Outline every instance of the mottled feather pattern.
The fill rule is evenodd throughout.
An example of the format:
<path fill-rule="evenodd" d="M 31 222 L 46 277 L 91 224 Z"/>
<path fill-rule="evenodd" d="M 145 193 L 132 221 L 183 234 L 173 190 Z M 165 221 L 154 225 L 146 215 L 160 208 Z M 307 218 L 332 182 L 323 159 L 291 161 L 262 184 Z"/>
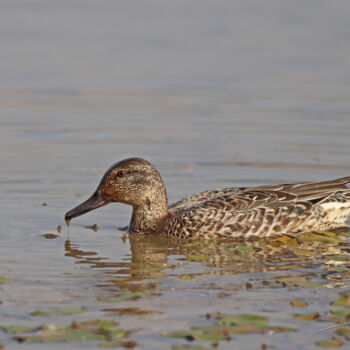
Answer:
<path fill-rule="evenodd" d="M 166 190 L 160 174 L 152 164 L 142 158 L 130 158 L 117 163 L 107 170 L 94 194 L 87 200 L 67 213 L 65 217 L 68 222 L 73 218 L 111 202 L 120 202 L 133 206 L 133 211 L 129 229 L 131 233 L 144 234 L 157 234 L 180 239 L 194 238 L 261 237 L 283 234 L 296 234 L 303 231 L 334 229 L 345 225 L 345 221 L 350 214 L 350 189 L 346 186 L 350 181 L 350 177 L 321 182 L 309 182 L 269 186 L 249 187 L 234 187 L 205 191 L 185 198 L 168 207 Z"/>
<path fill-rule="evenodd" d="M 178 238 L 207 236 L 208 237 L 218 236 L 223 237 L 243 237 L 258 236 L 263 237 L 286 233 L 296 233 L 311 230 L 317 230 L 332 229 L 343 226 L 346 219 L 350 214 L 350 190 L 344 185 L 350 181 L 350 177 L 323 182 L 314 182 L 245 188 L 237 188 L 219 189 L 205 192 L 185 198 L 168 208 L 173 215 L 172 221 L 165 225 L 164 230 L 179 231 Z M 321 204 L 332 203 L 344 203 L 337 212 L 337 220 L 329 221 L 327 217 L 327 212 Z"/>

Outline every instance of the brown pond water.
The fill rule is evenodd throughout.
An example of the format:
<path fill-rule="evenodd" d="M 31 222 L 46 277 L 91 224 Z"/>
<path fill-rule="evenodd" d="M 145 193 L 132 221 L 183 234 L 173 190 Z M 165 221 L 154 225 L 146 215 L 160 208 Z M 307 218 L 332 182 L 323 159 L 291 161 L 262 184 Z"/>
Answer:
<path fill-rule="evenodd" d="M 226 349 L 316 349 L 318 342 L 335 337 L 330 345 L 349 348 L 349 331 L 312 333 L 350 319 L 349 231 L 302 236 L 298 239 L 246 242 L 198 242 L 190 244 L 177 244 L 154 238 L 126 237 L 119 228 L 129 224 L 130 208 L 118 204 L 110 205 L 73 220 L 68 237 L 63 218 L 65 212 L 91 194 L 108 166 L 128 156 L 141 156 L 153 161 L 163 176 L 171 203 L 197 191 L 219 187 L 268 184 L 327 179 L 350 175 L 350 87 L 349 2 L 303 1 L 155 1 L 30 1 L 3 0 L 0 5 L 0 184 L 1 190 L 0 285 L 0 343 L 7 349 L 94 349 L 118 340 L 139 349 L 177 349 L 181 346 Z M 83 323 L 90 320 L 118 321 L 118 326 L 94 325 Z M 7 326 L 38 327 L 36 331 L 11 329 Z M 95 224 L 100 228 L 96 231 L 85 227 Z M 62 225 L 60 234 L 55 228 Z M 116 331 L 113 327 L 131 332 Z"/>

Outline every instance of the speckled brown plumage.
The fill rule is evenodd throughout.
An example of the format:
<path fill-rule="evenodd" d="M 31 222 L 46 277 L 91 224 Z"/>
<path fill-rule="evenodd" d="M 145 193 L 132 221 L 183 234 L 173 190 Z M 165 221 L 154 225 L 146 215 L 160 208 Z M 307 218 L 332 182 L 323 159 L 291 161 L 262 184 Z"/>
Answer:
<path fill-rule="evenodd" d="M 168 207 L 165 186 L 159 173 L 152 164 L 141 158 L 130 158 L 113 165 L 104 175 L 97 189 L 89 199 L 70 211 L 65 216 L 67 223 L 73 218 L 111 202 L 119 202 L 131 205 L 133 209 L 129 230 L 131 233 L 148 234 L 159 234 L 181 239 L 192 238 L 239 237 L 249 237 L 253 236 L 262 237 L 286 233 L 290 234 L 312 230 L 325 230 L 345 226 L 345 221 L 350 214 L 350 189 L 345 186 L 350 182 L 350 176 L 325 182 L 313 182 L 244 188 L 229 188 L 207 191 L 187 197 L 180 201 Z"/>

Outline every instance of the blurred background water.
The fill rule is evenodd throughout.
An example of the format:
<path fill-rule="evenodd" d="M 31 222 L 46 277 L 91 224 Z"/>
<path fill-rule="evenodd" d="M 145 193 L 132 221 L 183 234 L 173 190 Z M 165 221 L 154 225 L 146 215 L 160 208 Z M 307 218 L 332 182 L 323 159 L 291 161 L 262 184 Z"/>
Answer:
<path fill-rule="evenodd" d="M 0 185 L 1 238 L 0 251 L 1 274 L 10 276 L 13 281 L 1 289 L 0 323 L 12 323 L 28 318 L 29 312 L 44 300 L 51 302 L 73 295 L 83 298 L 95 296 L 101 274 L 89 267 L 77 265 L 65 246 L 65 233 L 55 240 L 45 240 L 40 234 L 54 231 L 63 221 L 63 214 L 93 192 L 106 168 L 118 160 L 131 156 L 144 157 L 154 163 L 165 179 L 170 203 L 192 193 L 209 188 L 319 180 L 350 175 L 350 121 L 350 26 L 348 1 L 268 1 L 246 0 L 193 1 L 51 0 L 2 0 L 0 4 Z M 131 260 L 129 241 L 122 245 L 117 227 L 128 225 L 130 208 L 115 203 L 73 221 L 70 238 L 77 247 L 120 263 Z M 199 312 L 177 311 L 174 303 L 175 315 L 165 312 L 164 320 L 178 317 L 177 322 Z M 164 342 L 151 335 L 144 348 L 163 348 Z M 83 227 L 95 223 L 102 228 L 96 233 Z M 5 337 L 6 348 L 18 346 Z"/>

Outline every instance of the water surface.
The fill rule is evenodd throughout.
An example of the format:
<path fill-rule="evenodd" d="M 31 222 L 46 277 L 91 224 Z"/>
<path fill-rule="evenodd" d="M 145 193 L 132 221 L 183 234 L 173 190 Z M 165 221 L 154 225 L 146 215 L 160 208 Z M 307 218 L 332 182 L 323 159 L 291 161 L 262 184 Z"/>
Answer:
<path fill-rule="evenodd" d="M 124 232 L 117 228 L 128 225 L 131 210 L 120 204 L 113 204 L 73 220 L 68 236 L 63 219 L 64 213 L 90 195 L 108 166 L 131 155 L 145 157 L 156 165 L 165 180 L 170 203 L 195 192 L 218 187 L 245 186 L 327 179 L 349 175 L 350 124 L 349 5 L 347 1 L 328 2 L 260 1 L 138 1 L 4 1 L 0 4 L 1 63 L 0 68 L 0 160 L 1 212 L 0 277 L 10 278 L 0 285 L 0 325 L 38 326 L 44 324 L 63 326 L 94 319 L 118 321 L 123 329 L 132 330 L 129 336 L 139 349 L 169 349 L 176 345 L 202 345 L 211 349 L 211 341 L 192 341 L 164 336 L 165 332 L 189 331 L 191 327 L 215 326 L 215 317 L 201 317 L 218 312 L 230 314 L 254 314 L 269 317 L 269 324 L 292 328 L 293 332 L 233 335 L 230 341 L 219 341 L 218 349 L 259 349 L 263 344 L 285 349 L 315 349 L 318 341 L 336 336 L 331 330 L 310 336 L 314 332 L 337 323 L 329 316 L 339 295 L 349 290 L 348 239 L 325 243 L 306 239 L 299 242 L 204 242 L 176 245 L 160 239 L 123 238 Z M 100 342 L 42 344 L 23 343 L 21 347 L 30 349 L 97 348 Z M 84 307 L 84 312 L 72 315 L 31 316 L 35 310 L 60 310 Z M 19 349 L 11 333 L 0 332 L 0 342 L 7 349 Z M 309 322 L 296 319 L 292 314 L 316 312 L 320 315 Z M 282 278 L 300 276 L 321 286 L 313 288 L 302 280 L 295 284 Z M 306 308 L 296 309 L 290 304 L 293 299 L 305 302 Z M 97 233 L 84 226 L 99 225 Z M 350 343 L 343 337 L 340 341 L 345 348 Z M 62 232 L 55 231 L 62 224 Z"/>

